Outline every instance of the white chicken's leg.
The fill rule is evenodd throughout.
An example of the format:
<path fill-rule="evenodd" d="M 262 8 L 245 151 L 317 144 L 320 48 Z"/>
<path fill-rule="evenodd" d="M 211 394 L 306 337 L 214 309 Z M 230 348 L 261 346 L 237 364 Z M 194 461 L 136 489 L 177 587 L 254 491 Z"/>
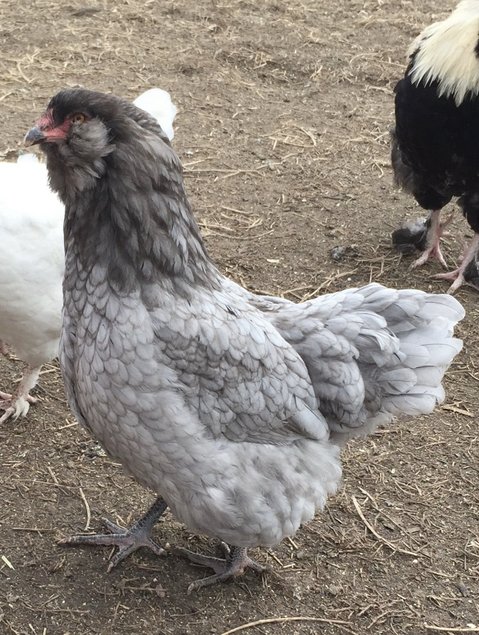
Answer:
<path fill-rule="evenodd" d="M 190 584 L 188 588 L 188 593 L 243 575 L 246 569 L 249 568 L 259 573 L 267 571 L 269 567 L 261 565 L 250 558 L 247 554 L 247 549 L 243 547 L 230 547 L 224 543 L 220 543 L 225 553 L 224 559 L 198 554 L 189 550 L 181 548 L 175 548 L 174 552 L 187 558 L 195 564 L 213 569 L 215 574 L 202 579 L 197 580 Z"/>
<path fill-rule="evenodd" d="M 462 286 L 466 282 L 464 274 L 470 262 L 474 259 L 479 246 L 479 234 L 475 234 L 463 257 L 460 267 L 451 272 L 440 274 L 435 274 L 435 278 L 453 281 L 453 283 L 448 290 L 448 294 L 454 294 L 456 290 Z"/>
<path fill-rule="evenodd" d="M 36 403 L 37 399 L 29 394 L 29 393 L 37 383 L 41 368 L 41 366 L 34 368 L 28 366 L 25 371 L 16 391 L 11 395 L 7 393 L 0 392 L 0 409 L 5 411 L 0 420 L 0 424 L 11 418 L 15 420 L 20 416 L 24 417 L 28 412 L 31 403 Z"/>
<path fill-rule="evenodd" d="M 435 210 L 430 213 L 429 219 L 430 221 L 430 226 L 427 233 L 427 247 L 419 258 L 412 263 L 410 268 L 413 269 L 426 263 L 431 258 L 436 258 L 443 266 L 447 268 L 447 264 L 443 256 L 440 246 L 440 240 L 444 229 L 451 221 L 453 217 L 452 213 L 442 224 L 440 221 L 440 216 L 441 210 Z"/>

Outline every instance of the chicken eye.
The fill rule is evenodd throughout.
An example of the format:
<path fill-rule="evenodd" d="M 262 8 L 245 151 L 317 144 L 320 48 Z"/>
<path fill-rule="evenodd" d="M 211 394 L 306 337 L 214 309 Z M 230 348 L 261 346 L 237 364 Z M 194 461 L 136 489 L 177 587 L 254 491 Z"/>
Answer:
<path fill-rule="evenodd" d="M 71 123 L 76 124 L 81 124 L 86 120 L 86 116 L 82 113 L 78 112 L 80 113 L 74 113 L 70 118 Z"/>

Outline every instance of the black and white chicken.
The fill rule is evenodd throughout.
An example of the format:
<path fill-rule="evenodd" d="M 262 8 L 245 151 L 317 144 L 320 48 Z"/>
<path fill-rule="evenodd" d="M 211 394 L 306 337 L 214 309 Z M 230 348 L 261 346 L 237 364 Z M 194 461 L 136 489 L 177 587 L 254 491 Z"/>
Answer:
<path fill-rule="evenodd" d="M 396 125 L 392 135 L 392 163 L 397 183 L 412 194 L 421 207 L 430 212 L 426 221 L 407 224 L 393 233 L 393 244 L 401 251 L 417 248 L 424 252 L 411 266 L 423 265 L 429 258 L 437 258 L 443 266 L 447 267 L 439 246 L 444 226 L 450 221 L 440 222 L 441 209 L 454 197 L 458 197 L 460 205 L 474 236 L 464 253 L 459 268 L 436 276 L 453 282 L 448 293 L 453 293 L 465 282 L 478 288 L 477 254 L 479 246 L 479 135 L 477 123 L 479 119 L 479 2 L 475 0 L 463 0 L 448 18 L 427 27 L 413 43 L 409 49 L 410 60 L 404 77 L 396 86 L 395 107 Z"/>
<path fill-rule="evenodd" d="M 0 352 L 6 354 L 10 346 L 27 367 L 19 384 L 12 394 L 0 391 L 0 408 L 3 412 L 0 422 L 26 415 L 30 404 L 36 400 L 29 393 L 38 380 L 41 366 L 57 356 L 61 322 L 62 292 L 61 288 L 64 270 L 63 223 L 65 207 L 49 186 L 46 166 L 32 154 L 20 156 L 17 162 L 0 162 L 0 229 L 2 237 L 2 246 L 0 250 Z M 173 138 L 173 121 L 177 111 L 168 92 L 157 87 L 146 91 L 135 100 L 136 105 L 154 116 L 169 138 Z"/>
<path fill-rule="evenodd" d="M 110 567 L 140 546 L 148 546 L 161 554 L 162 548 L 150 538 L 152 526 L 167 507 L 192 530 L 221 539 L 227 546 L 224 560 L 183 551 L 193 562 L 212 567 L 214 575 L 192 583 L 190 590 L 240 575 L 248 567 L 260 572 L 263 568 L 248 557 L 248 547 L 275 545 L 313 517 L 339 485 L 341 473 L 339 447 L 351 437 L 368 433 L 397 416 L 429 413 L 444 399 L 443 374 L 463 344 L 452 336 L 455 324 L 465 313 L 455 298 L 412 290 L 397 291 L 375 284 L 327 295 L 298 305 L 281 298 L 254 295 L 221 274 L 208 255 L 186 195 L 180 162 L 156 120 L 123 99 L 78 88 L 59 92 L 24 140 L 27 145 L 39 144 L 46 155 L 50 182 L 65 204 L 65 239 L 66 263 L 60 360 L 69 403 L 78 420 L 141 483 L 159 496 L 147 515 L 128 530 L 108 522 L 109 534 L 76 536 L 63 541 L 70 544 L 108 544 L 120 547 Z"/>

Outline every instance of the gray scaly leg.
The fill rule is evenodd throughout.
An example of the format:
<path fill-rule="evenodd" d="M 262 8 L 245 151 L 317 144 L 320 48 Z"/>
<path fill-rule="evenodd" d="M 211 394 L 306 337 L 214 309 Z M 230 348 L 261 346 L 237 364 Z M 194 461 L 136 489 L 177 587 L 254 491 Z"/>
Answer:
<path fill-rule="evenodd" d="M 74 546 L 81 545 L 97 545 L 116 546 L 120 549 L 112 558 L 108 566 L 108 572 L 112 570 L 118 564 L 132 553 L 141 547 L 146 547 L 152 550 L 155 554 L 160 555 L 164 554 L 164 549 L 155 541 L 151 537 L 151 532 L 154 526 L 167 508 L 167 503 L 159 496 L 143 517 L 137 520 L 128 530 L 106 519 L 102 520 L 111 533 L 105 534 L 87 534 L 70 536 L 59 541 L 58 544 Z"/>
<path fill-rule="evenodd" d="M 269 570 L 269 567 L 261 565 L 250 558 L 247 554 L 247 548 L 234 546 L 230 547 L 224 543 L 220 543 L 225 553 L 225 558 L 218 558 L 202 555 L 183 548 L 175 548 L 174 552 L 187 558 L 195 564 L 213 569 L 215 574 L 202 579 L 197 580 L 190 584 L 188 588 L 188 594 L 199 589 L 234 578 L 238 577 L 244 574 L 246 569 L 249 568 L 259 573 Z"/>

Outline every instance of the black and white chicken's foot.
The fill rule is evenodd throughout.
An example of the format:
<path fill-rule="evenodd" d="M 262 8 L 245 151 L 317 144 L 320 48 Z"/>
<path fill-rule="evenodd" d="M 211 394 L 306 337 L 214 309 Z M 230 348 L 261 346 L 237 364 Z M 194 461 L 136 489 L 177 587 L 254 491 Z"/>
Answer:
<path fill-rule="evenodd" d="M 456 269 L 450 272 L 434 275 L 435 278 L 453 281 L 447 292 L 448 294 L 452 295 L 465 283 L 478 289 L 478 273 L 476 261 L 476 258 L 479 247 L 479 234 L 475 234 L 470 244 L 464 254 L 460 266 Z"/>
<path fill-rule="evenodd" d="M 420 257 L 418 258 L 411 264 L 410 269 L 414 269 L 426 263 L 429 259 L 434 258 L 438 260 L 443 267 L 447 268 L 447 264 L 441 250 L 440 243 L 441 237 L 443 236 L 445 227 L 450 224 L 454 216 L 453 212 L 441 224 L 440 219 L 440 210 L 432 211 L 426 223 L 428 226 L 425 244 L 427 245 Z"/>
<path fill-rule="evenodd" d="M 447 264 L 442 253 L 439 242 L 438 242 L 428 248 L 422 253 L 420 257 L 415 260 L 410 266 L 410 270 L 414 269 L 426 263 L 430 259 L 434 258 L 438 260 L 442 266 L 447 268 Z"/>
<path fill-rule="evenodd" d="M 224 552 L 225 558 L 219 558 L 198 554 L 187 549 L 175 547 L 173 552 L 185 557 L 193 563 L 203 567 L 212 568 L 216 574 L 197 580 L 190 584 L 187 590 L 188 594 L 199 589 L 232 579 L 240 576 L 244 574 L 246 569 L 250 568 L 258 573 L 262 573 L 270 569 L 269 567 L 261 565 L 250 558 L 247 554 L 247 548 L 234 546 L 230 547 L 225 543 L 221 542 L 221 546 Z"/>
<path fill-rule="evenodd" d="M 150 548 L 156 555 L 163 555 L 165 551 L 151 536 L 151 531 L 167 507 L 167 503 L 159 496 L 146 513 L 128 529 L 126 529 L 107 519 L 102 519 L 110 534 L 88 534 L 74 535 L 60 540 L 57 544 L 72 546 L 84 545 L 107 546 L 117 546 L 119 550 L 110 560 L 107 571 L 109 572 L 133 552 L 142 547 Z"/>
<path fill-rule="evenodd" d="M 9 419 L 16 420 L 19 416 L 24 417 L 28 412 L 30 405 L 35 403 L 39 400 L 29 394 L 30 390 L 36 385 L 40 372 L 40 367 L 33 368 L 28 366 L 15 392 L 12 394 L 0 392 L 0 409 L 5 412 L 0 418 L 0 425 Z"/>
<path fill-rule="evenodd" d="M 437 274 L 433 276 L 434 278 L 441 279 L 449 281 L 453 281 L 447 292 L 448 294 L 452 295 L 463 285 L 465 281 L 464 276 L 464 268 L 462 266 L 450 272 L 445 273 Z"/>

